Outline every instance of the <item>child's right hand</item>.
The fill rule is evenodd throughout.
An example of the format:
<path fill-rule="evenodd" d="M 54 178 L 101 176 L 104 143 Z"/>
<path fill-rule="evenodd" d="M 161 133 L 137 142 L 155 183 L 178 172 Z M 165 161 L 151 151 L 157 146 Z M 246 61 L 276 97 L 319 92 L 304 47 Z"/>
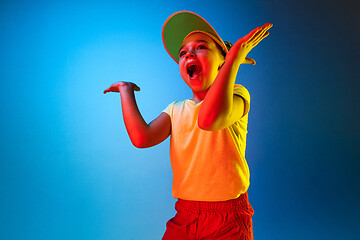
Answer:
<path fill-rule="evenodd" d="M 120 89 L 123 88 L 129 91 L 140 91 L 140 89 L 135 83 L 129 82 L 124 82 L 120 81 L 113 84 L 102 93 L 106 94 L 108 92 L 120 92 Z"/>

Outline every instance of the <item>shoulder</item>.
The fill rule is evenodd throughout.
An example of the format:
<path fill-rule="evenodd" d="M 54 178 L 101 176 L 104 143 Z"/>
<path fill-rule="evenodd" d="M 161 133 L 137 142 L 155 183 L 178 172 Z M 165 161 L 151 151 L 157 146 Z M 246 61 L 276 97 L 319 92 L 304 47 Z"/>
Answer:
<path fill-rule="evenodd" d="M 244 104 L 244 113 L 242 117 L 246 115 L 249 112 L 250 108 L 250 94 L 248 90 L 243 86 L 239 84 L 235 84 L 234 87 L 234 95 L 240 96 L 243 100 Z"/>
<path fill-rule="evenodd" d="M 243 86 L 239 84 L 235 84 L 234 87 L 234 94 L 237 95 L 241 96 L 246 101 L 249 103 L 250 103 L 250 94 L 248 90 Z"/>
<path fill-rule="evenodd" d="M 183 106 L 186 100 L 183 101 L 174 101 L 167 106 L 162 112 L 164 112 L 168 114 L 170 117 L 173 113 L 175 108 L 176 109 L 179 109 L 180 106 L 181 108 L 182 104 Z"/>

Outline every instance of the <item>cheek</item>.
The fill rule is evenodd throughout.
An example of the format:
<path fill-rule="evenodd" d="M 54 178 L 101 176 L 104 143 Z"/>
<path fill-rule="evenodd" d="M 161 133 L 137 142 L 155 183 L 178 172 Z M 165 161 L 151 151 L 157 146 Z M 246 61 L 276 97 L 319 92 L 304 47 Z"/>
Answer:
<path fill-rule="evenodd" d="M 215 54 L 207 53 L 209 54 L 205 54 L 200 56 L 198 56 L 202 58 L 202 62 L 204 69 L 205 67 L 207 71 L 213 72 L 213 70 L 217 70 L 219 65 L 220 65 L 221 60 L 220 62 L 219 56 L 218 56 Z"/>
<path fill-rule="evenodd" d="M 211 61 L 207 59 L 203 62 L 203 71 L 209 74 L 214 74 L 212 73 L 217 72 L 218 67 L 215 62 Z"/>
<path fill-rule="evenodd" d="M 184 65 L 180 65 L 179 63 L 179 71 L 181 76 L 184 81 L 187 81 L 187 76 L 188 78 L 187 71 Z"/>
<path fill-rule="evenodd" d="M 179 63 L 179 70 L 181 75 L 185 74 L 186 73 L 187 73 L 186 69 L 184 65 L 184 64 Z"/>

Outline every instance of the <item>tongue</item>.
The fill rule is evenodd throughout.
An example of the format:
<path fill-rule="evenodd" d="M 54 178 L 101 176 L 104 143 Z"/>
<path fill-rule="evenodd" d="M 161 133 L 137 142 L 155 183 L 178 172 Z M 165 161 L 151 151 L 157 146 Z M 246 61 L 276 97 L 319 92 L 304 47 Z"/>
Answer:
<path fill-rule="evenodd" d="M 190 77 L 192 77 L 197 76 L 201 71 L 201 67 L 199 66 L 193 65 L 188 68 L 188 73 Z"/>

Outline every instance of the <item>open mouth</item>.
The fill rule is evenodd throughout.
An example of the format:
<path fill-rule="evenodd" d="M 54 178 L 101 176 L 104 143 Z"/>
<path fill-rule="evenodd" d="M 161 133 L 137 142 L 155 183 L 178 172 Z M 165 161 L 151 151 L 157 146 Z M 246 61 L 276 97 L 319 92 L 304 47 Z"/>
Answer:
<path fill-rule="evenodd" d="M 199 73 L 200 75 L 202 68 L 201 70 L 201 66 L 194 64 L 189 64 L 191 65 L 187 66 L 187 71 L 188 75 L 190 78 L 194 78 L 198 76 L 199 76 Z"/>

